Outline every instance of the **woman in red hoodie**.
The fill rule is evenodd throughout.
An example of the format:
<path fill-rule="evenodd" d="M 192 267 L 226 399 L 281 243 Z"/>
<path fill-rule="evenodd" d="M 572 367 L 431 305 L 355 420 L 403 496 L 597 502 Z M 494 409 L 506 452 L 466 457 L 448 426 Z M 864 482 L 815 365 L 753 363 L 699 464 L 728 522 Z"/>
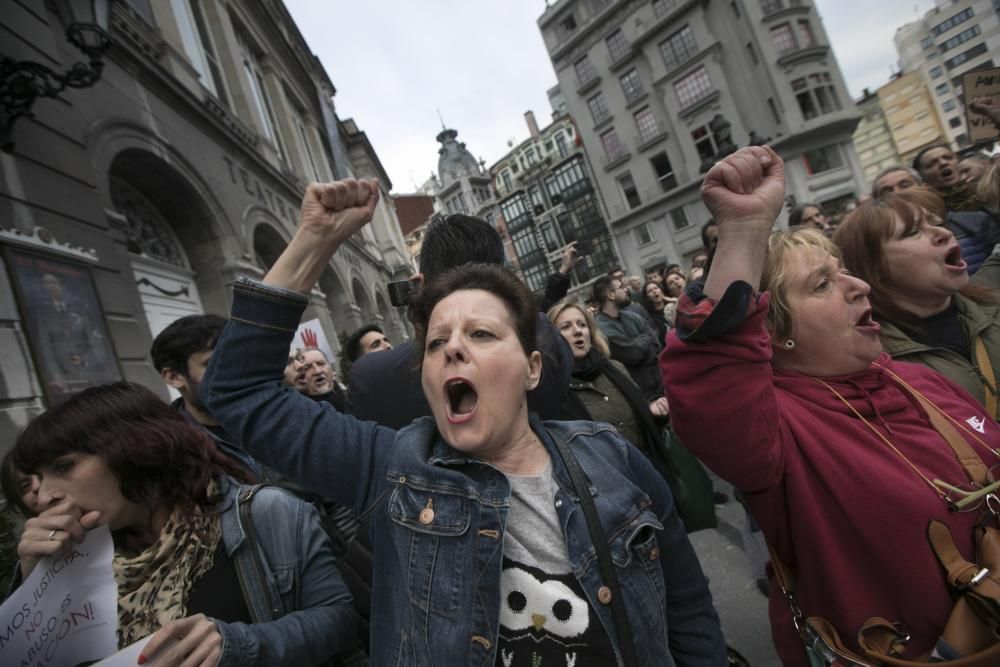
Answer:
<path fill-rule="evenodd" d="M 980 512 L 950 512 L 948 498 L 931 480 L 943 480 L 957 486 L 967 482 L 966 471 L 903 382 L 924 395 L 945 414 L 989 469 L 1000 464 L 1000 427 L 965 390 L 924 366 L 894 362 L 881 349 L 878 324 L 871 319 L 868 284 L 845 272 L 833 245 L 816 230 L 770 231 L 785 199 L 782 160 L 768 147 L 747 147 L 719 162 L 705 175 L 702 196 L 719 228 L 719 243 L 705 286 L 690 286 L 678 306 L 677 326 L 660 361 L 674 426 L 681 440 L 715 471 L 743 492 L 769 543 L 796 578 L 796 597 L 805 617 L 827 618 L 850 650 L 858 651 L 857 633 L 868 617 L 879 616 L 901 624 L 910 639 L 902 646 L 909 659 L 932 651 L 954 604 L 927 535 L 929 519 L 945 522 L 965 560 L 973 561 L 973 528 Z M 793 624 L 791 611 L 778 586 L 773 586 L 770 607 L 772 635 L 785 665 L 809 664 Z"/>

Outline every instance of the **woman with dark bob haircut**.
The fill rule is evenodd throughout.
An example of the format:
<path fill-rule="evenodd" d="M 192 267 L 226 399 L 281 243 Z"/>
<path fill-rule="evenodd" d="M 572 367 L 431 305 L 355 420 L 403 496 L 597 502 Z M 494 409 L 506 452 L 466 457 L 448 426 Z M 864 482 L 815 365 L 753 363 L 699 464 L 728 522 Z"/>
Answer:
<path fill-rule="evenodd" d="M 923 187 L 909 189 L 864 204 L 851 213 L 835 233 L 832 240 L 840 248 L 846 267 L 872 287 L 869 296 L 873 317 L 881 326 L 880 337 L 883 349 L 895 359 L 926 365 L 958 383 L 987 408 L 993 419 L 1000 418 L 996 393 L 1000 371 L 1000 292 L 983 283 L 994 276 L 1000 264 L 1000 255 L 990 255 L 971 282 L 960 244 L 944 222 L 944 203 L 936 193 Z"/>
<path fill-rule="evenodd" d="M 110 528 L 115 546 L 113 569 L 118 588 L 119 644 L 123 648 L 153 633 L 142 653 L 157 665 L 227 666 L 292 664 L 315 665 L 325 661 L 353 641 L 355 622 L 351 599 L 335 565 L 331 546 L 311 506 L 278 489 L 245 486 L 242 470 L 217 450 L 209 438 L 147 389 L 134 383 L 121 382 L 87 389 L 34 419 L 19 436 L 13 453 L 13 469 L 38 476 L 36 515 L 28 520 L 18 548 L 21 575 L 27 577 L 43 556 L 63 553 L 83 539 L 85 530 L 102 523 Z"/>
<path fill-rule="evenodd" d="M 410 313 L 417 335 L 421 386 L 433 414 L 397 431 L 327 409 L 280 385 L 284 360 L 312 288 L 339 246 L 371 219 L 380 192 L 375 182 L 350 180 L 308 187 L 298 232 L 262 282 L 242 279 L 235 284 L 232 318 L 220 338 L 204 380 L 202 397 L 212 414 L 256 459 L 368 517 L 374 560 L 372 658 L 379 665 L 533 664 L 726 665 L 725 645 L 707 585 L 665 484 L 643 455 L 608 425 L 588 422 L 541 422 L 528 411 L 526 393 L 540 382 L 543 368 L 535 337 L 537 305 L 524 283 L 498 265 L 469 264 L 442 274 L 418 293 Z M 594 542 L 566 461 L 587 478 L 596 515 L 605 532 L 608 580 L 601 573 Z M 571 449 L 572 458 L 563 459 L 557 441 Z"/>

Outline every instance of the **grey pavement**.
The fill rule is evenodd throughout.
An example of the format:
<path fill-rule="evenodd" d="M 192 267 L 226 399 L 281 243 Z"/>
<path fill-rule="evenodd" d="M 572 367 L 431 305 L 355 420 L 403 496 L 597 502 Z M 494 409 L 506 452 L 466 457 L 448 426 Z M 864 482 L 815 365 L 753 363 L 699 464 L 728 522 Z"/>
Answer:
<path fill-rule="evenodd" d="M 767 600 L 759 590 L 744 548 L 744 535 L 748 533 L 743 507 L 733 498 L 732 487 L 721 480 L 716 480 L 716 488 L 728 494 L 731 500 L 724 505 L 716 507 L 719 523 L 718 529 L 701 531 L 689 536 L 710 583 L 710 587 L 728 644 L 745 656 L 753 667 L 781 667 L 772 643 L 767 611 Z M 753 553 L 758 546 L 748 539 L 747 548 Z"/>

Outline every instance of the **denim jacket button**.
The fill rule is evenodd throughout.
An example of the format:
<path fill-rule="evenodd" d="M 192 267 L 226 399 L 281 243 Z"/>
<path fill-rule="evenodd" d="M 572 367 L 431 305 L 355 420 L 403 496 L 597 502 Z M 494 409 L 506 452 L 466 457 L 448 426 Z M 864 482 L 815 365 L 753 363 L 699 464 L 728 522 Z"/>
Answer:
<path fill-rule="evenodd" d="M 598 599 L 602 604 L 606 605 L 610 604 L 612 597 L 612 591 L 606 586 L 601 586 L 598 591 L 597 595 Z"/>
<path fill-rule="evenodd" d="M 425 508 L 419 512 L 418 519 L 420 523 L 426 525 L 430 524 L 433 520 L 435 515 L 434 510 L 429 508 Z"/>

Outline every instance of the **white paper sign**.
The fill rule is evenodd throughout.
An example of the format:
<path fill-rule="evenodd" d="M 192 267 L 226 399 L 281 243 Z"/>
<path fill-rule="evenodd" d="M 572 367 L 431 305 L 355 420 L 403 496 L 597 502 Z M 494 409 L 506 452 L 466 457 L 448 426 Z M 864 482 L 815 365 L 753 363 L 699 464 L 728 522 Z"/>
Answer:
<path fill-rule="evenodd" d="M 0 607 L 0 665 L 7 667 L 71 667 L 82 662 L 98 660 L 117 652 L 117 589 L 112 570 L 113 545 L 108 527 L 102 526 L 89 531 L 81 544 L 75 545 L 68 556 L 57 558 L 46 557 L 41 560 L 28 578 Z"/>
<path fill-rule="evenodd" d="M 315 318 L 299 325 L 292 343 L 290 353 L 298 349 L 313 347 L 317 348 L 323 352 L 332 366 L 336 369 L 336 359 L 318 319 L 319 318 Z"/>
<path fill-rule="evenodd" d="M 135 667 L 138 663 L 138 657 L 141 653 L 143 648 L 148 644 L 153 635 L 148 635 L 119 652 L 97 663 L 94 667 Z"/>

